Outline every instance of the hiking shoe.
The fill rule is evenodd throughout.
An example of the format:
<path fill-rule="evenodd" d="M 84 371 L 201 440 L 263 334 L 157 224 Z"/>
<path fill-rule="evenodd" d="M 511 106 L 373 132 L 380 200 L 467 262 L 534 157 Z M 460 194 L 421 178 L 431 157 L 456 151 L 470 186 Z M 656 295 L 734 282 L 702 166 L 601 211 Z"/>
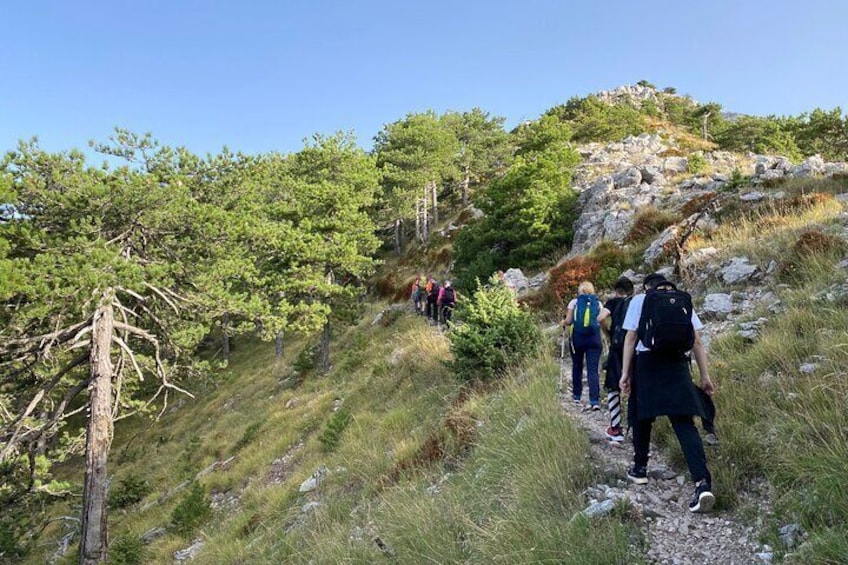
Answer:
<path fill-rule="evenodd" d="M 624 441 L 624 437 L 620 427 L 611 427 L 613 426 L 607 428 L 606 433 L 606 437 L 612 442 L 619 443 Z"/>
<path fill-rule="evenodd" d="M 707 433 L 704 437 L 704 443 L 709 446 L 716 446 L 720 443 L 715 433 Z"/>
<path fill-rule="evenodd" d="M 595 412 L 600 411 L 600 407 L 599 404 L 591 404 L 590 410 L 595 411 Z"/>
<path fill-rule="evenodd" d="M 637 467 L 635 464 L 628 469 L 627 474 L 627 479 L 636 484 L 647 484 L 648 482 L 646 467 Z"/>
<path fill-rule="evenodd" d="M 711 490 L 711 486 L 706 480 L 702 480 L 696 485 L 696 489 L 694 494 L 688 505 L 690 512 L 697 513 L 702 513 L 709 512 L 712 508 L 715 502 L 715 497 Z"/>
<path fill-rule="evenodd" d="M 573 401 L 575 405 L 581 405 L 582 403 L 580 398 L 573 398 Z"/>

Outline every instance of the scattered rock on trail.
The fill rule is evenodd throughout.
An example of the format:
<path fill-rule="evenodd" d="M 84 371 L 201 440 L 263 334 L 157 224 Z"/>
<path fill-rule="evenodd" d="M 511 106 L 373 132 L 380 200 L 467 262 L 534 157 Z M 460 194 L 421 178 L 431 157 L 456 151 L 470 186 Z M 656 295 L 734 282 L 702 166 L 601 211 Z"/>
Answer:
<path fill-rule="evenodd" d="M 757 273 L 758 267 L 749 263 L 748 257 L 733 257 L 721 270 L 721 275 L 725 284 L 735 284 L 749 280 Z"/>
<path fill-rule="evenodd" d="M 711 293 L 706 295 L 702 310 L 703 317 L 706 319 L 725 319 L 734 309 L 733 301 L 730 294 L 722 293 Z"/>

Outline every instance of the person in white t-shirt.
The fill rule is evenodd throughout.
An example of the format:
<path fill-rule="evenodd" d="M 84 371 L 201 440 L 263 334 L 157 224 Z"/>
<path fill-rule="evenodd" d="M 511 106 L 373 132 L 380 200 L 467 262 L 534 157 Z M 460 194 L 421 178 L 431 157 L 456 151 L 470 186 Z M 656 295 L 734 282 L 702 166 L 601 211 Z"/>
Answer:
<path fill-rule="evenodd" d="M 642 342 L 638 333 L 646 294 L 639 294 L 631 300 L 622 326 L 627 331 L 623 353 L 622 374 L 620 386 L 623 393 L 630 393 L 628 416 L 633 431 L 634 461 L 627 473 L 628 479 L 637 484 L 647 484 L 647 468 L 651 430 L 656 417 L 667 415 L 679 441 L 696 488 L 688 509 L 693 512 L 707 512 L 712 508 L 715 498 L 711 490 L 711 479 L 702 442 L 693 420 L 693 416 L 704 416 L 703 407 L 691 377 L 689 357 L 685 355 L 667 356 L 653 352 Z M 702 389 L 710 395 L 714 392 L 714 386 L 708 374 L 706 353 L 701 342 L 699 331 L 704 327 L 694 310 L 691 314 L 691 321 L 694 332 L 694 344 L 692 351 L 699 370 Z M 647 293 L 677 290 L 663 275 L 655 273 L 646 277 L 643 284 Z"/>

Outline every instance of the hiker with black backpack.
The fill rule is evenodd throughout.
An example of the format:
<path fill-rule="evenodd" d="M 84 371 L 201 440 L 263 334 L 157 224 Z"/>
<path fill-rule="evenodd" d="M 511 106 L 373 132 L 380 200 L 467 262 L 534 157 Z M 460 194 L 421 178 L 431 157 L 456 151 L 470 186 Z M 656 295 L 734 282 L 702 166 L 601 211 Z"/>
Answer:
<path fill-rule="evenodd" d="M 569 302 L 563 327 L 571 326 L 572 386 L 573 401 L 577 404 L 581 404 L 582 390 L 582 377 L 585 360 L 586 373 L 589 390 L 589 408 L 594 411 L 600 411 L 599 363 L 602 350 L 600 329 L 598 318 L 600 311 L 600 301 L 595 294 L 594 285 L 588 281 L 582 281 L 578 288 L 578 296 Z"/>
<path fill-rule="evenodd" d="M 607 438 L 612 442 L 621 443 L 624 439 L 621 424 L 621 402 L 619 381 L 621 377 L 623 349 L 626 332 L 623 328 L 624 319 L 634 291 L 634 285 L 628 277 L 621 277 L 615 282 L 614 287 L 615 296 L 605 303 L 598 317 L 602 329 L 607 333 L 609 340 L 609 348 L 606 361 L 603 366 L 605 373 L 604 387 L 608 394 L 607 398 L 610 423 L 606 433 Z M 610 320 L 608 328 L 603 323 L 606 319 Z"/>
<path fill-rule="evenodd" d="M 645 293 L 632 297 L 622 326 L 627 332 L 625 339 L 620 387 L 623 393 L 629 393 L 628 418 L 633 432 L 634 462 L 627 472 L 628 479 L 637 484 L 646 484 L 651 432 L 656 416 L 667 416 L 678 439 L 695 486 L 695 492 L 688 504 L 690 512 L 708 512 L 715 502 L 703 445 L 692 416 L 704 417 L 704 410 L 696 388 L 691 378 L 688 352 L 692 351 L 699 370 L 701 387 L 707 395 L 712 395 L 714 387 L 708 373 L 706 353 L 701 341 L 699 331 L 704 326 L 693 309 L 691 295 L 678 289 L 661 274 L 654 273 L 644 279 Z"/>
<path fill-rule="evenodd" d="M 456 292 L 450 280 L 446 280 L 443 286 L 440 290 L 437 299 L 437 305 L 441 313 L 441 318 L 446 327 L 449 327 L 452 319 L 452 312 L 456 304 Z"/>
<path fill-rule="evenodd" d="M 439 315 L 437 301 L 440 289 L 439 283 L 432 277 L 426 287 L 427 296 L 426 297 L 426 310 L 428 319 L 433 323 L 438 324 L 439 320 Z"/>

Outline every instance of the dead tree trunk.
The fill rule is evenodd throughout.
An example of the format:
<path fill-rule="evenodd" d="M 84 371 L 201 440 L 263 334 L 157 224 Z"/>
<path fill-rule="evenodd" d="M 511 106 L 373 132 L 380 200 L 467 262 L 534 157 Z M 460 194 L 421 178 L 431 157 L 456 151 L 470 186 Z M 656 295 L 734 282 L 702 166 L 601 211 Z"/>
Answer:
<path fill-rule="evenodd" d="M 416 198 L 415 221 L 415 236 L 419 241 L 422 239 L 421 232 L 422 219 L 421 210 L 421 200 Z"/>
<path fill-rule="evenodd" d="M 110 354 L 114 328 L 113 294 L 111 289 L 105 292 L 100 306 L 94 316 L 90 355 L 89 415 L 86 438 L 85 471 L 79 564 L 92 565 L 106 560 L 108 549 L 107 514 L 107 460 L 112 438 L 112 385 L 113 367 Z"/>
<path fill-rule="evenodd" d="M 328 372 L 330 368 L 330 338 L 331 332 L 330 323 L 328 320 L 324 325 L 322 335 L 320 349 L 320 365 L 323 372 Z"/>
<path fill-rule="evenodd" d="M 422 208 L 422 234 L 421 241 L 425 243 L 429 240 L 429 218 L 428 191 L 428 187 L 426 184 L 423 191 Z"/>
<path fill-rule="evenodd" d="M 431 181 L 430 185 L 431 191 L 431 199 L 433 210 L 433 215 L 432 213 L 433 221 L 432 225 L 435 229 L 438 225 L 439 221 L 438 206 L 437 189 L 438 187 L 436 181 Z"/>
<path fill-rule="evenodd" d="M 224 313 L 222 317 L 222 356 L 224 360 L 228 362 L 230 358 L 230 345 L 229 326 L 230 318 L 228 313 Z"/>
<path fill-rule="evenodd" d="M 702 117 L 702 135 L 704 140 L 707 140 L 709 135 L 708 132 L 708 120 L 712 112 L 706 112 Z"/>
<path fill-rule="evenodd" d="M 394 244 L 396 256 L 402 254 L 402 220 L 396 218 L 394 225 Z"/>
<path fill-rule="evenodd" d="M 462 205 L 465 206 L 468 204 L 469 200 L 470 176 L 470 173 L 468 168 L 466 168 L 462 184 Z"/>
<path fill-rule="evenodd" d="M 284 332 L 280 331 L 276 336 L 275 343 L 275 357 L 279 360 L 283 355 L 284 351 L 283 347 L 284 343 L 283 340 L 284 336 Z"/>

